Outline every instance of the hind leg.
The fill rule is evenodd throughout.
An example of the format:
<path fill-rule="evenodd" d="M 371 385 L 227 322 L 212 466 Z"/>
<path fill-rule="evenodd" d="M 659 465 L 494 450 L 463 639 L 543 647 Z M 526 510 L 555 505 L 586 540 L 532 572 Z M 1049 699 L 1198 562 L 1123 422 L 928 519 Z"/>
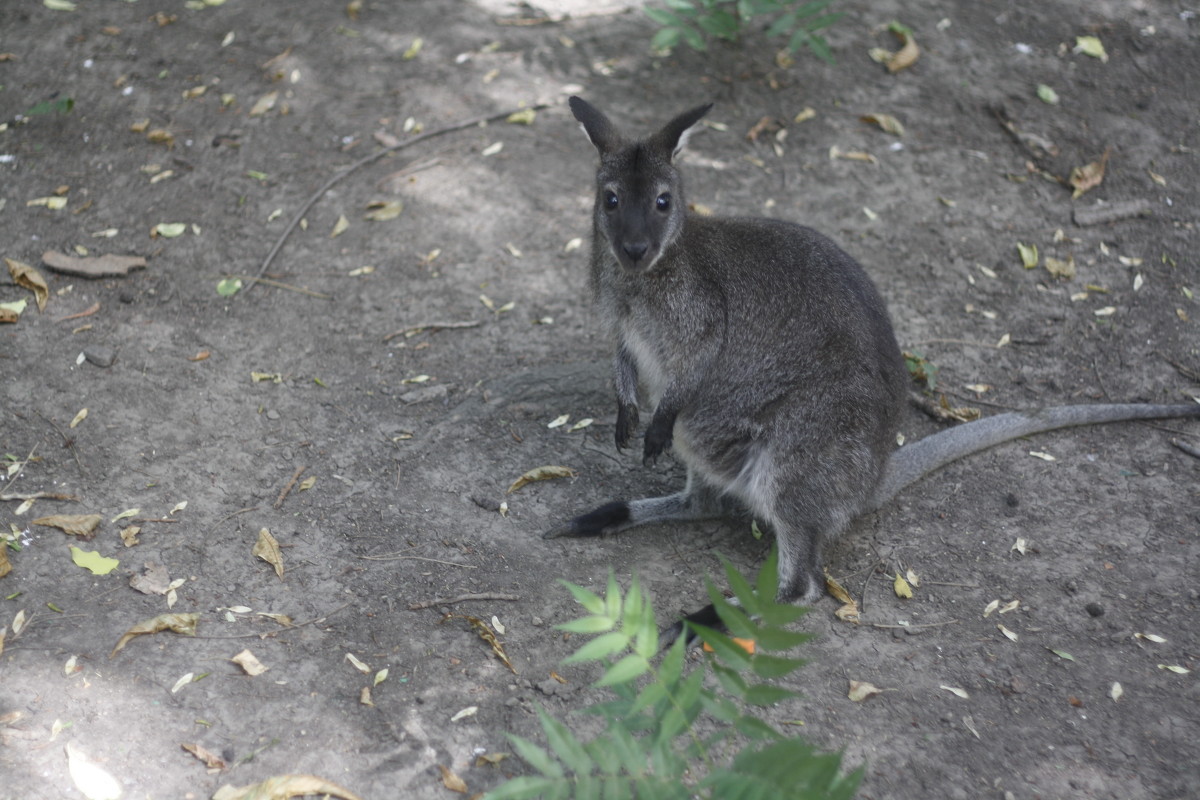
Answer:
<path fill-rule="evenodd" d="M 597 536 L 612 533 L 647 524 L 678 521 L 691 521 L 718 518 L 739 513 L 740 508 L 734 500 L 696 478 L 690 470 L 687 483 L 683 490 L 667 496 L 629 501 L 619 500 L 610 502 L 552 529 L 544 534 L 542 538 Z"/>

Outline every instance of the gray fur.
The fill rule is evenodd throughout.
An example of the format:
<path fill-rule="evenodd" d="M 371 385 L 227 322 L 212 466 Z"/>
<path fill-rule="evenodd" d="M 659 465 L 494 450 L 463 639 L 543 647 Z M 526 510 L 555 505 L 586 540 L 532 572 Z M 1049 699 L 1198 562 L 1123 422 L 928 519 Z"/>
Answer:
<path fill-rule="evenodd" d="M 1154 417 L 1200 416 L 1200 406 L 1070 406 L 1023 414 L 1006 414 L 948 430 L 897 450 L 895 442 L 909 381 L 883 301 L 863 269 L 828 238 L 809 228 L 770 219 L 705 217 L 688 213 L 674 158 L 709 106 L 686 111 L 648 139 L 626 140 L 600 111 L 574 96 L 570 108 L 599 153 L 590 278 L 598 308 L 615 344 L 614 374 L 618 405 L 616 445 L 628 446 L 637 427 L 639 403 L 653 410 L 643 442 L 643 460 L 648 466 L 668 447 L 688 468 L 687 488 L 668 497 L 611 503 L 549 532 L 546 536 L 602 534 L 653 522 L 700 519 L 746 511 L 771 528 L 779 545 L 779 599 L 812 602 L 823 592 L 821 549 L 859 514 L 879 507 L 907 485 L 952 460 L 1013 438 L 1069 425 Z"/>

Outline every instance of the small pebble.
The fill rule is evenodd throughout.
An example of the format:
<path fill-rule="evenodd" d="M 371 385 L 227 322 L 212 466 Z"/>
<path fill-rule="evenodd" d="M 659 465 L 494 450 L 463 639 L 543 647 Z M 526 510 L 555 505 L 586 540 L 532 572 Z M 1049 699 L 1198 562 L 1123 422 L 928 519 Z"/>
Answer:
<path fill-rule="evenodd" d="M 1085 605 L 1085 609 L 1090 616 L 1095 617 L 1099 617 L 1105 615 L 1105 609 L 1100 603 L 1092 602 Z"/>
<path fill-rule="evenodd" d="M 271 420 L 277 420 L 281 417 L 277 410 L 271 409 L 266 412 L 267 418 Z"/>
<path fill-rule="evenodd" d="M 83 349 L 83 354 L 86 360 L 94 365 L 104 368 L 110 367 L 114 363 L 116 355 L 113 349 L 100 345 L 93 345 Z"/>

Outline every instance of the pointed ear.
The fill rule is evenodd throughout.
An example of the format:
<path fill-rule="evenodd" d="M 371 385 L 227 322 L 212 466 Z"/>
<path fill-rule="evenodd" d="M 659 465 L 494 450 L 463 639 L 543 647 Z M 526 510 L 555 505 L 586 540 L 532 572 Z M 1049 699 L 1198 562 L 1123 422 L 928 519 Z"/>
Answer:
<path fill-rule="evenodd" d="M 708 112 L 713 104 L 709 103 L 684 112 L 666 124 L 662 130 L 653 137 L 652 144 L 659 149 L 673 161 L 684 148 L 690 136 L 695 130 L 698 123 Z"/>
<path fill-rule="evenodd" d="M 614 126 L 604 114 L 578 96 L 571 96 L 568 101 L 573 114 L 592 143 L 602 155 L 612 152 L 621 144 L 621 138 Z"/>

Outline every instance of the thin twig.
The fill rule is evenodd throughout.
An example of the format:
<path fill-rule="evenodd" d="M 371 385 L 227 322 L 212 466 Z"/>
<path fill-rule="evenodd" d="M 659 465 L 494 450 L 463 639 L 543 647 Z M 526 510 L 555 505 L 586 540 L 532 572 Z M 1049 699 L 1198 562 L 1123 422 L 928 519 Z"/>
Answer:
<path fill-rule="evenodd" d="M 418 560 L 450 566 L 454 566 L 467 569 L 474 569 L 478 567 L 474 565 L 468 565 L 431 558 L 409 555 L 401 555 L 393 553 L 393 554 L 359 556 L 362 560 L 392 561 L 390 560 Z"/>
<path fill-rule="evenodd" d="M 419 610 L 441 605 L 455 604 L 461 602 L 476 600 L 488 600 L 519 601 L 521 597 L 516 595 L 485 593 L 460 595 L 452 598 L 439 598 L 408 605 L 408 610 Z"/>
<path fill-rule="evenodd" d="M 0 494 L 0 501 L 23 500 L 31 500 L 46 499 L 79 502 L 79 498 L 73 495 L 41 491 L 29 493 L 4 493 Z"/>
<path fill-rule="evenodd" d="M 979 588 L 979 584 L 973 584 L 953 582 L 933 581 L 934 580 L 923 579 L 922 584 L 942 586 L 975 589 Z"/>
<path fill-rule="evenodd" d="M 337 173 L 325 182 L 301 207 L 286 227 L 262 263 L 258 273 L 243 290 L 243 295 L 257 283 L 263 281 L 263 277 L 277 254 L 291 233 L 312 207 L 334 185 L 359 169 L 389 154 L 438 136 L 506 118 L 512 114 L 526 109 L 515 109 L 499 113 L 474 118 L 421 134 L 363 157 Z M 530 108 L 535 111 L 545 108 L 546 104 L 538 104 Z"/>
<path fill-rule="evenodd" d="M 230 635 L 196 636 L 192 638 L 198 639 L 231 639 L 254 638 L 267 638 L 312 624 L 321 622 L 350 605 L 349 601 L 319 617 L 278 629 L 257 633 Z"/>
<path fill-rule="evenodd" d="M 1183 452 L 1195 458 L 1200 459 L 1200 449 L 1186 442 L 1176 439 L 1172 439 L 1171 443 Z"/>
<path fill-rule="evenodd" d="M 456 329 L 473 328 L 481 325 L 482 321 L 478 320 L 470 320 L 466 321 L 426 323 L 407 327 L 388 334 L 383 338 L 384 343 L 399 336 L 407 336 L 411 333 L 415 334 L 424 330 Z"/>
<path fill-rule="evenodd" d="M 25 467 L 33 456 L 40 442 L 32 447 L 29 453 L 23 461 L 22 461 L 20 466 L 12 477 L 4 487 L 5 490 L 9 489 L 20 477 Z"/>
<path fill-rule="evenodd" d="M 295 470 L 290 479 L 280 492 L 273 506 L 274 509 L 279 509 L 282 505 L 288 495 L 296 484 L 301 474 L 307 469 L 307 465 L 302 465 Z"/>
<path fill-rule="evenodd" d="M 256 511 L 258 507 L 246 507 L 248 508 L 243 508 L 229 514 L 228 515 L 212 525 L 208 530 L 208 535 L 220 525 L 232 518 L 241 514 Z"/>
<path fill-rule="evenodd" d="M 933 623 L 901 625 L 899 624 L 891 624 L 871 623 L 871 627 L 887 629 L 914 629 L 938 627 L 957 623 L 960 621 L 956 619 L 946 621 Z"/>
<path fill-rule="evenodd" d="M 132 523 L 177 523 L 181 520 L 174 518 L 133 518 L 129 520 Z"/>
<path fill-rule="evenodd" d="M 54 421 L 45 417 L 39 412 L 34 412 L 45 422 L 55 429 L 63 440 L 65 445 L 71 450 L 79 468 L 82 474 L 86 474 L 87 472 L 82 463 L 72 437 L 68 437 Z"/>
<path fill-rule="evenodd" d="M 264 277 L 261 274 L 255 277 L 243 276 L 233 276 L 250 282 L 246 289 L 250 288 L 256 282 L 260 282 L 278 288 L 322 299 L 333 299 L 332 295 L 327 294 L 285 283 Z"/>

